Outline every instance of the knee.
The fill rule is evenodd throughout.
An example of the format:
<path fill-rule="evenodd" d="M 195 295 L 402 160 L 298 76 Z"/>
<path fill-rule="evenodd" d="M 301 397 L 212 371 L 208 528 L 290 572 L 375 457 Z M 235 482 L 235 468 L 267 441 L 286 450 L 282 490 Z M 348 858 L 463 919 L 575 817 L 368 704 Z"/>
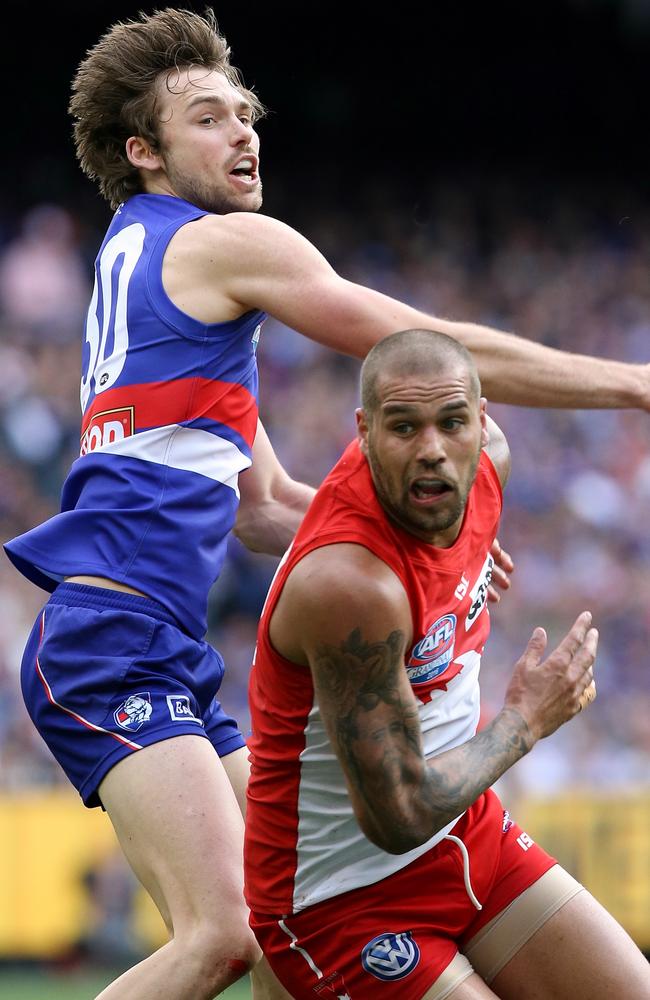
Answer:
<path fill-rule="evenodd" d="M 221 990 L 235 982 L 254 968 L 261 958 L 261 950 L 250 928 L 245 924 L 239 927 L 206 925 L 196 929 L 193 935 L 192 948 L 200 963 L 203 980 Z"/>

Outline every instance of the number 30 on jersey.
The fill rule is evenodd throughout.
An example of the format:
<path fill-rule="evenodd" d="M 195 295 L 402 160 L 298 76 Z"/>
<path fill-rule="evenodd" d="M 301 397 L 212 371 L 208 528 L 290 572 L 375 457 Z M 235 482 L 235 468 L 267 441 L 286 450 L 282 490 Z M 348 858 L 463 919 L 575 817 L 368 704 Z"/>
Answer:
<path fill-rule="evenodd" d="M 80 392 L 81 410 L 85 411 L 92 390 L 97 394 L 113 386 L 124 368 L 129 344 L 127 309 L 129 283 L 136 265 L 142 253 L 145 235 L 144 225 L 138 223 L 127 227 L 107 242 L 99 256 L 93 292 L 87 316 L 85 340 L 89 350 L 87 367 L 82 376 Z"/>

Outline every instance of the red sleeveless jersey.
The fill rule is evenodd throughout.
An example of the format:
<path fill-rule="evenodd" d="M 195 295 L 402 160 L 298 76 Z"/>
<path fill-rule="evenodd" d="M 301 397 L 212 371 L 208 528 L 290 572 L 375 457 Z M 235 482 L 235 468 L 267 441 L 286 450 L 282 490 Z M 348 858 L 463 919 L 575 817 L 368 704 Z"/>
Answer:
<path fill-rule="evenodd" d="M 413 640 L 404 665 L 419 705 L 425 755 L 431 756 L 464 743 L 476 733 L 480 709 L 478 678 L 480 658 L 489 630 L 487 595 L 493 564 L 490 549 L 497 532 L 502 502 L 500 482 L 487 453 L 482 452 L 458 538 L 450 548 L 437 548 L 407 533 L 389 519 L 377 498 L 366 459 L 355 441 L 350 445 L 318 491 L 272 583 L 260 621 L 257 647 L 249 687 L 252 723 L 251 758 L 245 852 L 246 896 L 250 909 L 269 914 L 288 914 L 361 885 L 369 885 L 406 866 L 445 836 L 457 818 L 423 846 L 398 857 L 381 851 L 363 835 L 354 816 L 343 775 L 320 715 L 309 669 L 286 660 L 273 649 L 268 638 L 268 625 L 288 574 L 303 557 L 318 547 L 339 543 L 362 544 L 390 567 L 402 582 L 412 608 Z"/>

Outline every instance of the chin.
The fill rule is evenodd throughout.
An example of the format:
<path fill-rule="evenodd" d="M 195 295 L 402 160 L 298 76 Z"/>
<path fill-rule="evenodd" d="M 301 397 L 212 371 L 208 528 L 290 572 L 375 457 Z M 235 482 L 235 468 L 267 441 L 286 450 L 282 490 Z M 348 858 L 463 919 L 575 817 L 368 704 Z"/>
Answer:
<path fill-rule="evenodd" d="M 253 213 L 258 212 L 262 204 L 262 199 L 261 195 L 254 197 L 247 195 L 240 198 L 235 198 L 224 200 L 221 204 L 217 203 L 209 210 L 217 214 L 223 215 L 238 212 L 244 212 Z"/>

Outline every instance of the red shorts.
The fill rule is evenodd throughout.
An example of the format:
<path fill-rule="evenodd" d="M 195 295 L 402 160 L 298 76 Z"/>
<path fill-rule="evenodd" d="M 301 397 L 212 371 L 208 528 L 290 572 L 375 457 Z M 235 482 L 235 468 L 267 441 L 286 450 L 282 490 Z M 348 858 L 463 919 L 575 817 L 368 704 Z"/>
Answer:
<path fill-rule="evenodd" d="M 376 1000 L 380 982 L 382 999 L 420 1000 L 466 942 L 557 862 L 510 820 L 495 793 L 488 791 L 473 804 L 450 833 L 466 847 L 467 856 L 458 842 L 446 839 L 402 870 L 376 883 L 341 894 L 283 919 L 253 912 L 250 923 L 275 973 L 296 1000 L 315 1000 L 316 996 L 332 1000 L 349 993 L 350 1000 Z"/>

